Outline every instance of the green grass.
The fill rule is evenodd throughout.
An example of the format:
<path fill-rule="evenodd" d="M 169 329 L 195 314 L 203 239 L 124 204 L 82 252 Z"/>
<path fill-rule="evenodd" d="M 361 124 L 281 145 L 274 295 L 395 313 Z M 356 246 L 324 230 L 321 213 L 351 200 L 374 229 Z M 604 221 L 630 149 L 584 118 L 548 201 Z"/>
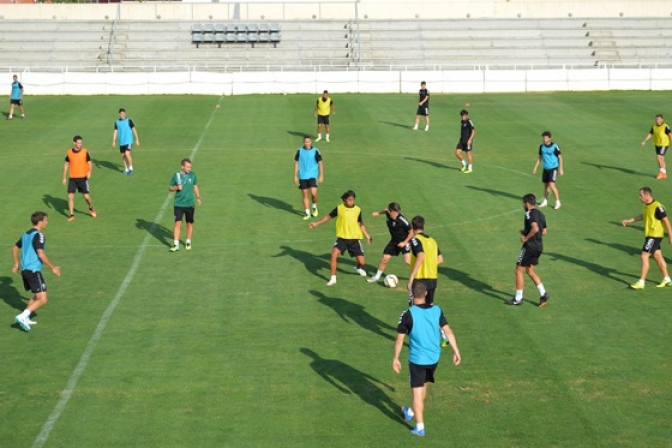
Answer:
<path fill-rule="evenodd" d="M 393 374 L 391 360 L 396 322 L 407 301 L 403 290 L 368 284 L 351 271 L 352 261 L 341 258 L 338 284 L 327 288 L 328 256 L 335 235 L 332 222 L 312 230 L 300 218 L 300 194 L 292 183 L 293 156 L 303 134 L 316 132 L 311 110 L 316 96 L 255 96 L 222 98 L 199 96 L 109 97 L 31 97 L 26 100 L 27 119 L 1 123 L 4 208 L 2 242 L 6 263 L 0 278 L 0 321 L 5 322 L 0 339 L 0 439 L 3 446 L 31 446 L 54 408 L 111 302 L 121 296 L 45 446 L 250 446 L 368 446 L 551 447 L 669 446 L 672 391 L 669 350 L 670 292 L 652 287 L 661 277 L 654 265 L 645 291 L 629 291 L 626 286 L 639 277 L 642 226 L 620 227 L 620 220 L 639 214 L 638 187 L 652 185 L 655 198 L 672 207 L 670 181 L 655 181 L 656 166 L 653 148 L 639 145 L 657 113 L 668 109 L 665 95 L 651 92 L 586 93 L 433 96 L 431 132 L 411 132 L 415 95 L 333 95 L 339 111 L 333 118 L 332 143 L 320 143 L 326 174 L 320 190 L 320 213 L 329 213 L 346 189 L 354 189 L 374 242 L 367 250 L 367 271 L 374 271 L 388 236 L 383 218 L 369 217 L 391 201 L 400 202 L 407 217 L 422 214 L 445 255 L 437 297 L 456 334 L 464 362 L 454 368 L 446 351 L 426 403 L 427 438 L 413 441 L 397 410 L 411 399 L 405 372 Z M 563 210 L 545 209 L 549 230 L 538 271 L 552 298 L 542 310 L 528 304 L 512 309 L 502 303 L 512 295 L 522 216 L 521 195 L 542 192 L 539 176 L 531 174 L 542 131 L 549 129 L 564 152 L 565 174 L 559 182 Z M 10 247 L 29 226 L 29 215 L 40 208 L 50 213 L 47 253 L 63 269 L 61 279 L 47 273 L 50 303 L 38 312 L 38 324 L 28 335 L 11 324 L 28 297 L 18 276 L 10 274 Z M 192 151 L 204 203 L 197 211 L 193 251 L 168 252 L 172 228 L 172 203 L 161 213 L 171 175 Z M 64 153 L 74 134 L 81 134 L 95 161 L 91 192 L 99 217 L 92 220 L 79 196 L 76 222 L 65 222 L 65 190 L 60 181 Z M 134 150 L 135 176 L 121 177 L 118 150 L 111 147 L 112 124 L 121 105 L 138 126 L 142 146 Z M 454 156 L 460 110 L 467 101 L 476 126 L 474 174 L 463 175 Z M 406 280 L 409 270 L 396 258 L 387 270 Z M 536 303 L 538 293 L 527 278 L 525 299 Z"/>

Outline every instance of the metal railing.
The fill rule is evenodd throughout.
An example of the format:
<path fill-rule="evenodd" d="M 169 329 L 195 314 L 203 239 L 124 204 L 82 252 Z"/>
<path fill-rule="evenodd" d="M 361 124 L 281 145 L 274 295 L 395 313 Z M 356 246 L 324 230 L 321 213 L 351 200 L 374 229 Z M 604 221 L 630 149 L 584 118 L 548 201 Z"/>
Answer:
<path fill-rule="evenodd" d="M 121 4 L 118 4 L 117 9 L 116 16 L 113 21 L 108 45 L 107 60 L 108 66 L 113 67 L 115 62 L 116 33 L 117 29 L 120 19 L 120 8 Z"/>

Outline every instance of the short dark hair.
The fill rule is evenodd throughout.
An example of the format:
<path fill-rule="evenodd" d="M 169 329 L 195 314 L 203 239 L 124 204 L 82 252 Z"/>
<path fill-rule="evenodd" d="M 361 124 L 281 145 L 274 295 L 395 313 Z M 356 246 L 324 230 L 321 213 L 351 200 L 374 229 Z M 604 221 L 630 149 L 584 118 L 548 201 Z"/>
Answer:
<path fill-rule="evenodd" d="M 399 212 L 401 211 L 401 207 L 398 203 L 394 202 L 392 202 L 387 206 L 388 211 L 395 211 Z"/>
<path fill-rule="evenodd" d="M 462 109 L 460 112 L 460 114 L 461 116 L 468 115 L 468 111 L 466 109 Z"/>
<path fill-rule="evenodd" d="M 325 90 L 324 89 L 323 94 L 328 93 L 328 90 Z"/>
<path fill-rule="evenodd" d="M 189 158 L 185 158 L 181 160 L 181 166 L 183 166 L 187 163 L 192 163 L 190 159 Z"/>
<path fill-rule="evenodd" d="M 661 119 L 664 118 L 662 114 L 658 114 L 657 113 L 656 118 L 660 117 Z"/>
<path fill-rule="evenodd" d="M 422 80 L 421 85 L 426 85 L 426 83 L 427 82 L 423 81 Z"/>
<path fill-rule="evenodd" d="M 548 137 L 551 138 L 552 136 L 551 132 L 549 131 L 545 131 L 541 134 L 543 138 L 544 137 Z"/>
<path fill-rule="evenodd" d="M 122 112 L 126 112 L 125 108 L 120 108 L 118 112 L 120 113 Z"/>
<path fill-rule="evenodd" d="M 342 194 L 341 199 L 344 200 L 349 197 L 351 197 L 356 198 L 356 195 L 354 191 L 352 190 L 348 190 Z"/>
<path fill-rule="evenodd" d="M 79 140 L 83 140 L 83 138 L 79 135 L 75 135 L 73 138 L 73 142 L 77 142 Z"/>
<path fill-rule="evenodd" d="M 427 293 L 427 289 L 426 285 L 422 282 L 416 281 L 415 283 L 414 281 L 412 288 L 412 292 L 413 298 L 425 298 Z"/>
<path fill-rule="evenodd" d="M 40 222 L 44 220 L 44 218 L 48 216 L 48 214 L 44 212 L 40 211 L 35 211 L 31 216 L 31 224 L 36 225 Z"/>
<path fill-rule="evenodd" d="M 522 199 L 524 203 L 531 205 L 536 205 L 536 198 L 534 194 L 529 193 L 529 194 L 524 195 Z"/>
<path fill-rule="evenodd" d="M 640 188 L 640 192 L 642 192 L 646 193 L 650 195 L 652 195 L 652 189 L 650 187 L 646 186 Z"/>
<path fill-rule="evenodd" d="M 303 140 L 310 139 L 312 139 L 312 137 L 308 135 L 304 135 Z"/>
<path fill-rule="evenodd" d="M 425 224 L 425 220 L 423 216 L 417 215 L 412 219 L 411 223 L 413 230 L 424 230 Z"/>

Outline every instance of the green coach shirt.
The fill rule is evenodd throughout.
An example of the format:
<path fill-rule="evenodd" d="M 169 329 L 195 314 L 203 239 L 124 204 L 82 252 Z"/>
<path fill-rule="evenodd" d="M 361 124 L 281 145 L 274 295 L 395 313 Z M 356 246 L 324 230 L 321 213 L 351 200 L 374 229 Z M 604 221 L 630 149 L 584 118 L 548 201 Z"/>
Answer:
<path fill-rule="evenodd" d="M 194 172 L 187 174 L 181 171 L 179 171 L 173 175 L 170 184 L 171 188 L 182 184 L 182 190 L 175 191 L 174 206 L 179 207 L 193 207 L 195 204 L 195 198 L 193 188 L 197 183 L 197 178 Z"/>

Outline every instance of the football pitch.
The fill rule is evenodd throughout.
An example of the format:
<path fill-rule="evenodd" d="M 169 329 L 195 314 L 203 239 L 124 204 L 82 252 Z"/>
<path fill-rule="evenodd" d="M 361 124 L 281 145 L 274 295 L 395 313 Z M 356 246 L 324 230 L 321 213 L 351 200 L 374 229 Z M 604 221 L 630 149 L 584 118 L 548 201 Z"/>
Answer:
<path fill-rule="evenodd" d="M 287 447 L 406 447 L 410 444 L 439 447 L 668 447 L 672 438 L 672 393 L 669 322 L 672 318 L 672 289 L 655 289 L 662 276 L 653 262 L 645 291 L 632 291 L 627 286 L 638 279 L 643 232 L 640 222 L 623 229 L 619 222 L 642 213 L 637 189 L 650 185 L 657 200 L 672 208 L 672 180 L 657 181 L 654 147 L 639 145 L 659 113 L 672 115 L 667 96 L 659 92 L 432 95 L 430 132 L 412 132 L 417 95 L 332 95 L 338 112 L 332 116 L 331 143 L 316 143 L 324 158 L 325 178 L 319 189 L 320 217 L 333 210 L 345 190 L 353 189 L 374 244 L 365 247 L 368 273 L 373 274 L 389 237 L 384 218 L 370 215 L 395 200 L 408 218 L 421 214 L 444 255 L 436 298 L 455 333 L 463 358 L 461 366 L 452 366 L 450 349 L 444 349 L 435 384 L 429 386 L 425 410 L 426 438 L 414 440 L 398 409 L 410 401 L 405 348 L 400 376 L 391 367 L 396 324 L 408 301 L 403 287 L 410 271 L 400 257 L 391 260 L 386 273 L 400 276 L 400 288 L 368 283 L 353 271 L 351 258 L 339 258 L 338 284 L 327 288 L 334 221 L 311 230 L 303 219 L 300 193 L 293 183 L 293 157 L 305 134 L 315 135 L 314 105 L 318 95 L 214 97 L 208 96 L 26 97 L 26 120 L 1 121 L 4 213 L 1 246 L 6 261 L 0 276 L 0 446 Z M 523 220 L 522 195 L 543 193 L 540 175 L 531 173 L 545 129 L 562 148 L 566 172 L 558 181 L 563 208 L 543 208 L 549 226 L 538 271 L 551 297 L 548 306 L 537 309 L 538 291 L 526 276 L 524 306 L 506 307 L 514 291 L 514 270 Z M 45 268 L 50 302 L 38 311 L 34 328 L 26 334 L 12 322 L 30 297 L 19 276 L 11 273 L 11 246 L 30 225 L 29 215 L 38 209 L 49 213 L 46 254 L 63 272 L 59 279 Z M 183 157 L 192 157 L 203 201 L 196 213 L 192 251 L 172 252 L 172 196 L 167 185 Z M 92 220 L 80 194 L 76 198 L 76 221 L 67 223 L 67 195 L 61 181 L 65 151 L 78 133 L 94 159 L 90 193 L 99 216 Z M 118 107 L 125 107 L 138 128 L 141 146 L 133 149 L 135 175 L 122 177 L 119 150 L 110 146 Z M 459 136 L 459 113 L 466 103 L 476 128 L 473 174 L 462 174 L 453 152 Z M 672 258 L 672 248 L 665 237 L 662 252 Z"/>

